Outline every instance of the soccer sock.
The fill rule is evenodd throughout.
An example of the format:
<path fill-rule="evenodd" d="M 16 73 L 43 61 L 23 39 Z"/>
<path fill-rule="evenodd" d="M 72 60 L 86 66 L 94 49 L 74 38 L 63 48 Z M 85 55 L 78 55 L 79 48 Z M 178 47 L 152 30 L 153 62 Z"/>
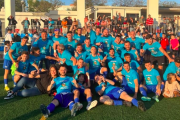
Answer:
<path fill-rule="evenodd" d="M 4 79 L 4 83 L 6 87 L 8 84 L 8 79 Z"/>
<path fill-rule="evenodd" d="M 72 110 L 74 103 L 75 102 L 71 102 L 69 106 L 69 109 Z"/>
<path fill-rule="evenodd" d="M 87 100 L 87 102 L 91 102 L 92 101 L 92 97 L 88 97 Z"/>
<path fill-rule="evenodd" d="M 143 96 L 147 97 L 147 94 L 144 88 L 142 87 L 140 87 L 140 91 Z"/>
<path fill-rule="evenodd" d="M 47 108 L 50 112 L 51 113 L 54 111 L 55 107 L 56 106 L 52 103 L 50 103 L 47 107 Z"/>
<path fill-rule="evenodd" d="M 138 107 L 138 101 L 137 100 L 133 98 L 132 101 L 131 101 L 134 106 Z"/>
<path fill-rule="evenodd" d="M 75 103 L 79 102 L 79 98 L 75 98 L 74 101 Z"/>
<path fill-rule="evenodd" d="M 121 100 L 113 100 L 115 106 L 122 105 L 123 105 L 123 101 Z"/>
<path fill-rule="evenodd" d="M 105 79 L 106 78 L 108 73 L 106 70 L 104 73 L 103 71 L 103 75 Z"/>
<path fill-rule="evenodd" d="M 161 92 L 164 88 L 164 84 L 161 84 L 161 88 L 160 86 Z"/>

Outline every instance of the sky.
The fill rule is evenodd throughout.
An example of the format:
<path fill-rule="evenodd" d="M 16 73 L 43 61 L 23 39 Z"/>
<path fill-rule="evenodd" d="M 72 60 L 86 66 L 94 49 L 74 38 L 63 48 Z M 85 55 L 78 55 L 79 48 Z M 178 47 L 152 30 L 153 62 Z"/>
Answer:
<path fill-rule="evenodd" d="M 65 5 L 69 5 L 73 3 L 73 0 L 62 0 L 63 3 L 65 3 Z M 177 1 L 175 2 L 180 3 L 180 0 L 167 0 L 170 1 Z M 111 1 L 114 1 L 112 0 L 107 0 L 109 1 L 108 4 L 109 5 L 113 4 L 112 3 Z M 163 1 L 168 1 L 166 0 L 160 0 Z"/>

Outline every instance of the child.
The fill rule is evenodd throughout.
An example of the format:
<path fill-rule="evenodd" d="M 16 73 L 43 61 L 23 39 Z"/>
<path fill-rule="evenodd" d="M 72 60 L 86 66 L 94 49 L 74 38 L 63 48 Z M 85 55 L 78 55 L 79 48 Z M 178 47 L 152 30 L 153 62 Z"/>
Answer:
<path fill-rule="evenodd" d="M 176 80 L 176 75 L 172 73 L 169 73 L 167 76 L 167 80 L 165 84 L 165 89 L 163 95 L 166 99 L 167 98 L 180 97 L 180 86 L 178 82 Z"/>
<path fill-rule="evenodd" d="M 79 102 L 79 98 L 81 100 L 85 100 L 85 95 L 86 97 L 86 101 L 87 99 L 88 104 L 86 108 L 88 110 L 89 110 L 95 107 L 97 104 L 98 103 L 97 100 L 92 101 L 92 94 L 90 88 L 89 89 L 90 83 L 86 82 L 87 76 L 84 74 L 80 74 L 78 75 L 78 79 L 77 81 L 80 87 L 78 89 L 74 89 L 73 94 L 74 92 L 74 99 L 75 103 L 78 103 L 79 108 L 81 108 L 84 106 Z"/>
<path fill-rule="evenodd" d="M 29 58 L 29 53 L 27 51 L 23 51 L 21 55 L 21 61 L 19 62 L 17 70 L 15 72 L 14 78 L 14 82 L 17 83 L 20 79 L 22 77 L 28 77 L 28 69 L 30 66 L 30 64 L 35 67 L 38 72 L 39 70 L 39 69 L 37 65 L 32 61 L 30 62 L 31 61 L 27 59 Z"/>
<path fill-rule="evenodd" d="M 10 41 L 5 41 L 4 44 L 5 44 L 4 49 L 4 57 L 9 50 L 10 48 Z"/>
<path fill-rule="evenodd" d="M 172 49 L 172 55 L 173 59 L 176 58 L 174 57 L 178 55 L 179 41 L 176 39 L 174 34 L 171 35 L 170 45 L 170 49 Z"/>

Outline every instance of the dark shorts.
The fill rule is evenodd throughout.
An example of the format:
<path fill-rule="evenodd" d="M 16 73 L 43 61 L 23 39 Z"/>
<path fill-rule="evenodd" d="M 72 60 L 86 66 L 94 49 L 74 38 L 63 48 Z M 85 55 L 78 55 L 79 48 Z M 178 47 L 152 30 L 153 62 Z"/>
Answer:
<path fill-rule="evenodd" d="M 147 93 L 153 93 L 151 92 L 156 93 L 156 85 L 145 85 L 147 89 Z"/>
<path fill-rule="evenodd" d="M 95 72 L 90 74 L 90 80 L 94 80 L 94 76 L 97 74 L 100 74 L 101 66 L 100 68 L 95 71 Z"/>
<path fill-rule="evenodd" d="M 86 97 L 84 93 L 85 89 L 79 88 L 78 89 L 80 93 L 80 96 L 79 97 L 80 101 L 85 101 L 86 99 Z"/>
<path fill-rule="evenodd" d="M 112 99 L 115 100 L 116 99 L 120 99 L 121 93 L 125 91 L 124 90 L 120 88 L 118 88 L 118 87 L 113 89 L 106 95 L 108 96 Z"/>
<path fill-rule="evenodd" d="M 160 64 L 161 66 L 164 65 L 165 61 L 165 56 L 155 57 L 151 55 L 150 58 L 151 63 L 154 65 L 156 65 L 157 61 L 159 66 Z"/>
<path fill-rule="evenodd" d="M 12 61 L 4 59 L 3 68 L 9 70 L 10 70 L 10 69 L 12 65 Z"/>
<path fill-rule="evenodd" d="M 178 50 L 172 50 L 172 55 L 178 56 Z"/>
<path fill-rule="evenodd" d="M 130 87 L 126 85 L 126 86 L 123 87 L 123 90 L 128 94 L 134 94 L 135 92 L 135 88 Z"/>
<path fill-rule="evenodd" d="M 68 107 L 69 103 L 73 101 L 74 101 L 74 97 L 73 93 L 62 93 L 60 94 L 56 94 L 56 96 L 54 96 L 53 101 L 55 99 L 59 101 L 60 106 L 65 108 Z"/>

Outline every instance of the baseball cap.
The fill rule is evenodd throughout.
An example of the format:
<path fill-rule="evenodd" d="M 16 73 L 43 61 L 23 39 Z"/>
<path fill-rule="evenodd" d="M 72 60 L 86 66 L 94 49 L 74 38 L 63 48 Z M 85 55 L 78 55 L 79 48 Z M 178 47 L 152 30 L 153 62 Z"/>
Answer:
<path fill-rule="evenodd" d="M 175 62 L 180 63 L 180 57 L 176 57 L 175 60 Z"/>
<path fill-rule="evenodd" d="M 55 29 L 54 31 L 61 31 L 59 29 Z"/>

